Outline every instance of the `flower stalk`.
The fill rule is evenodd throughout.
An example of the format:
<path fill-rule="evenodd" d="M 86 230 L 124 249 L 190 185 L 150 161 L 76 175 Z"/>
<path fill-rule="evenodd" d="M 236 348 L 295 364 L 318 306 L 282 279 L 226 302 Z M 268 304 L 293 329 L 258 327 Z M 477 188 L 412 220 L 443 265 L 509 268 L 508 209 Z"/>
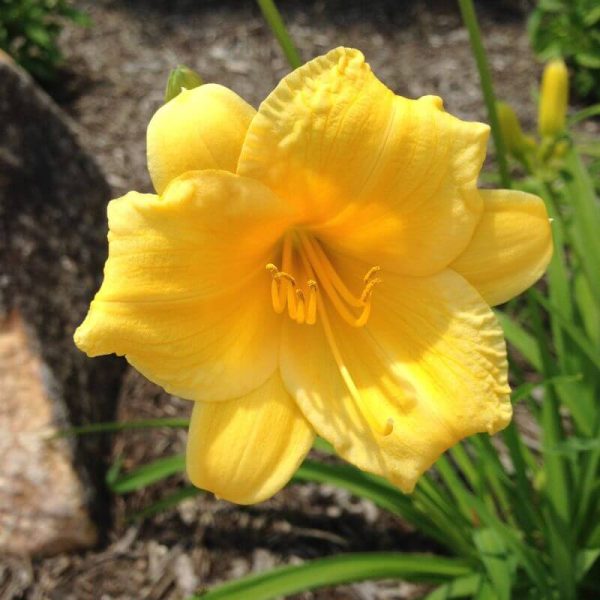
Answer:
<path fill-rule="evenodd" d="M 471 45 L 480 78 L 481 86 L 486 106 L 496 153 L 501 183 L 503 187 L 511 188 L 511 181 L 506 154 L 506 149 L 502 135 L 496 105 L 496 99 L 489 65 L 483 45 L 480 31 L 474 7 L 472 0 L 458 0 L 463 21 L 468 31 Z"/>
<path fill-rule="evenodd" d="M 296 69 L 302 65 L 302 61 L 298 52 L 289 34 L 274 0 L 256 0 L 268 25 L 279 43 L 286 58 L 292 69 Z"/>

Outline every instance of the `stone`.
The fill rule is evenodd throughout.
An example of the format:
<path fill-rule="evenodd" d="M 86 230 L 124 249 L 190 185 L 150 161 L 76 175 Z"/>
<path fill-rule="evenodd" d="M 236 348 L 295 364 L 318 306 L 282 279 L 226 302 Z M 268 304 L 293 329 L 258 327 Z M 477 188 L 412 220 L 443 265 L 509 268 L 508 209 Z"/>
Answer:
<path fill-rule="evenodd" d="M 24 324 L 19 315 L 15 313 L 0 326 L 0 432 L 0 548 L 19 554 L 36 555 L 61 552 L 92 545 L 97 541 L 97 531 L 87 512 L 87 489 L 73 468 L 73 449 L 66 438 L 51 439 L 60 428 L 66 426 L 65 414 L 56 414 L 56 404 L 51 397 L 53 392 L 51 377 L 29 343 Z"/>
<path fill-rule="evenodd" d="M 34 351 L 37 373 L 43 377 L 30 381 L 26 371 L 2 371 L 0 390 L 12 386 L 21 390 L 21 402 L 27 405 L 26 412 L 10 414 L 3 410 L 0 438 L 13 437 L 22 430 L 25 440 L 30 440 L 28 424 L 37 410 L 58 416 L 60 422 L 74 426 L 114 420 L 116 399 L 124 369 L 124 360 L 111 357 L 90 360 L 73 345 L 72 334 L 84 316 L 91 300 L 100 283 L 107 252 L 106 205 L 111 196 L 109 186 L 95 162 L 84 150 L 73 125 L 68 118 L 26 73 L 0 53 L 0 320 L 17 312 L 19 327 L 26 329 Z M 110 458 L 110 436 L 87 435 L 70 439 L 74 469 L 85 488 L 91 517 L 105 532 L 110 518 L 108 495 L 104 483 L 104 474 Z M 3 485 L 10 485 L 6 478 L 9 471 L 16 477 L 18 469 L 3 459 L 2 466 Z M 31 461 L 40 460 L 38 442 L 32 442 Z M 14 507 L 15 516 L 34 509 L 19 505 Z M 26 456 L 10 455 L 24 465 Z M 42 422 L 31 420 L 34 431 Z M 92 536 L 85 533 L 82 538 L 91 542 Z M 8 417 L 18 420 L 9 424 Z M 41 472 L 35 477 L 42 482 Z"/>

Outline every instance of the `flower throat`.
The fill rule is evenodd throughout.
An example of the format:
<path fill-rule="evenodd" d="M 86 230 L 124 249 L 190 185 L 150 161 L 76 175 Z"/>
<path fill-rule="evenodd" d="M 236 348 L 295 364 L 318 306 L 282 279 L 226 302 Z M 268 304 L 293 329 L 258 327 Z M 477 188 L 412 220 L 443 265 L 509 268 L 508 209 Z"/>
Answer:
<path fill-rule="evenodd" d="M 361 327 L 366 324 L 370 315 L 372 290 L 381 280 L 375 276 L 381 269 L 377 266 L 372 267 L 363 278 L 364 286 L 360 296 L 353 294 L 344 283 L 329 260 L 318 241 L 301 230 L 286 233 L 283 241 L 282 262 L 281 271 L 272 263 L 267 264 L 266 269 L 272 274 L 271 293 L 273 308 L 279 315 L 287 309 L 289 317 L 297 323 L 311 325 L 316 323 L 318 315 L 326 319 L 321 291 L 325 294 L 341 318 L 351 327 Z M 305 289 L 301 288 L 292 274 L 294 262 L 294 250 L 296 251 L 301 262 L 303 269 L 308 275 Z M 292 235 L 296 237 L 296 244 L 294 249 Z"/>

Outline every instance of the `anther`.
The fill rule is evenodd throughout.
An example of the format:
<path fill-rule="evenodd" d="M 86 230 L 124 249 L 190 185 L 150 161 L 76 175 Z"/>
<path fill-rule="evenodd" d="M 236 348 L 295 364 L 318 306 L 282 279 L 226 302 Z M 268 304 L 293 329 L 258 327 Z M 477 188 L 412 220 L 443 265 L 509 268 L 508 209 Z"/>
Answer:
<path fill-rule="evenodd" d="M 374 275 L 380 271 L 381 271 L 381 267 L 379 266 L 372 266 L 366 274 L 363 279 L 364 283 L 368 283 Z"/>
<path fill-rule="evenodd" d="M 296 284 L 295 278 L 291 275 L 283 271 L 279 271 L 279 270 L 274 264 L 270 263 L 266 265 L 266 270 L 269 271 L 274 279 L 285 279 L 290 282 L 294 287 Z"/>
<path fill-rule="evenodd" d="M 367 303 L 371 296 L 374 287 L 378 284 L 382 282 L 382 280 L 378 278 L 369 280 L 361 295 L 361 300 L 363 303 Z"/>

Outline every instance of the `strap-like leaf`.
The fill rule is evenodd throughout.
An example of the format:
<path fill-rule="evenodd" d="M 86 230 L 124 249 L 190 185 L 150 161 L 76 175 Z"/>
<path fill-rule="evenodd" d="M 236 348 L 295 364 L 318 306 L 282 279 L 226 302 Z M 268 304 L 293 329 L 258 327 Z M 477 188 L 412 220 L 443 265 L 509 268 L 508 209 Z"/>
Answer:
<path fill-rule="evenodd" d="M 463 561 L 427 555 L 392 553 L 368 553 L 366 554 L 349 554 L 311 561 L 300 565 L 280 567 L 267 572 L 248 576 L 219 586 L 202 595 L 195 596 L 187 600 L 266 600 L 320 587 L 366 580 L 393 579 L 436 583 L 471 574 L 470 566 Z"/>

